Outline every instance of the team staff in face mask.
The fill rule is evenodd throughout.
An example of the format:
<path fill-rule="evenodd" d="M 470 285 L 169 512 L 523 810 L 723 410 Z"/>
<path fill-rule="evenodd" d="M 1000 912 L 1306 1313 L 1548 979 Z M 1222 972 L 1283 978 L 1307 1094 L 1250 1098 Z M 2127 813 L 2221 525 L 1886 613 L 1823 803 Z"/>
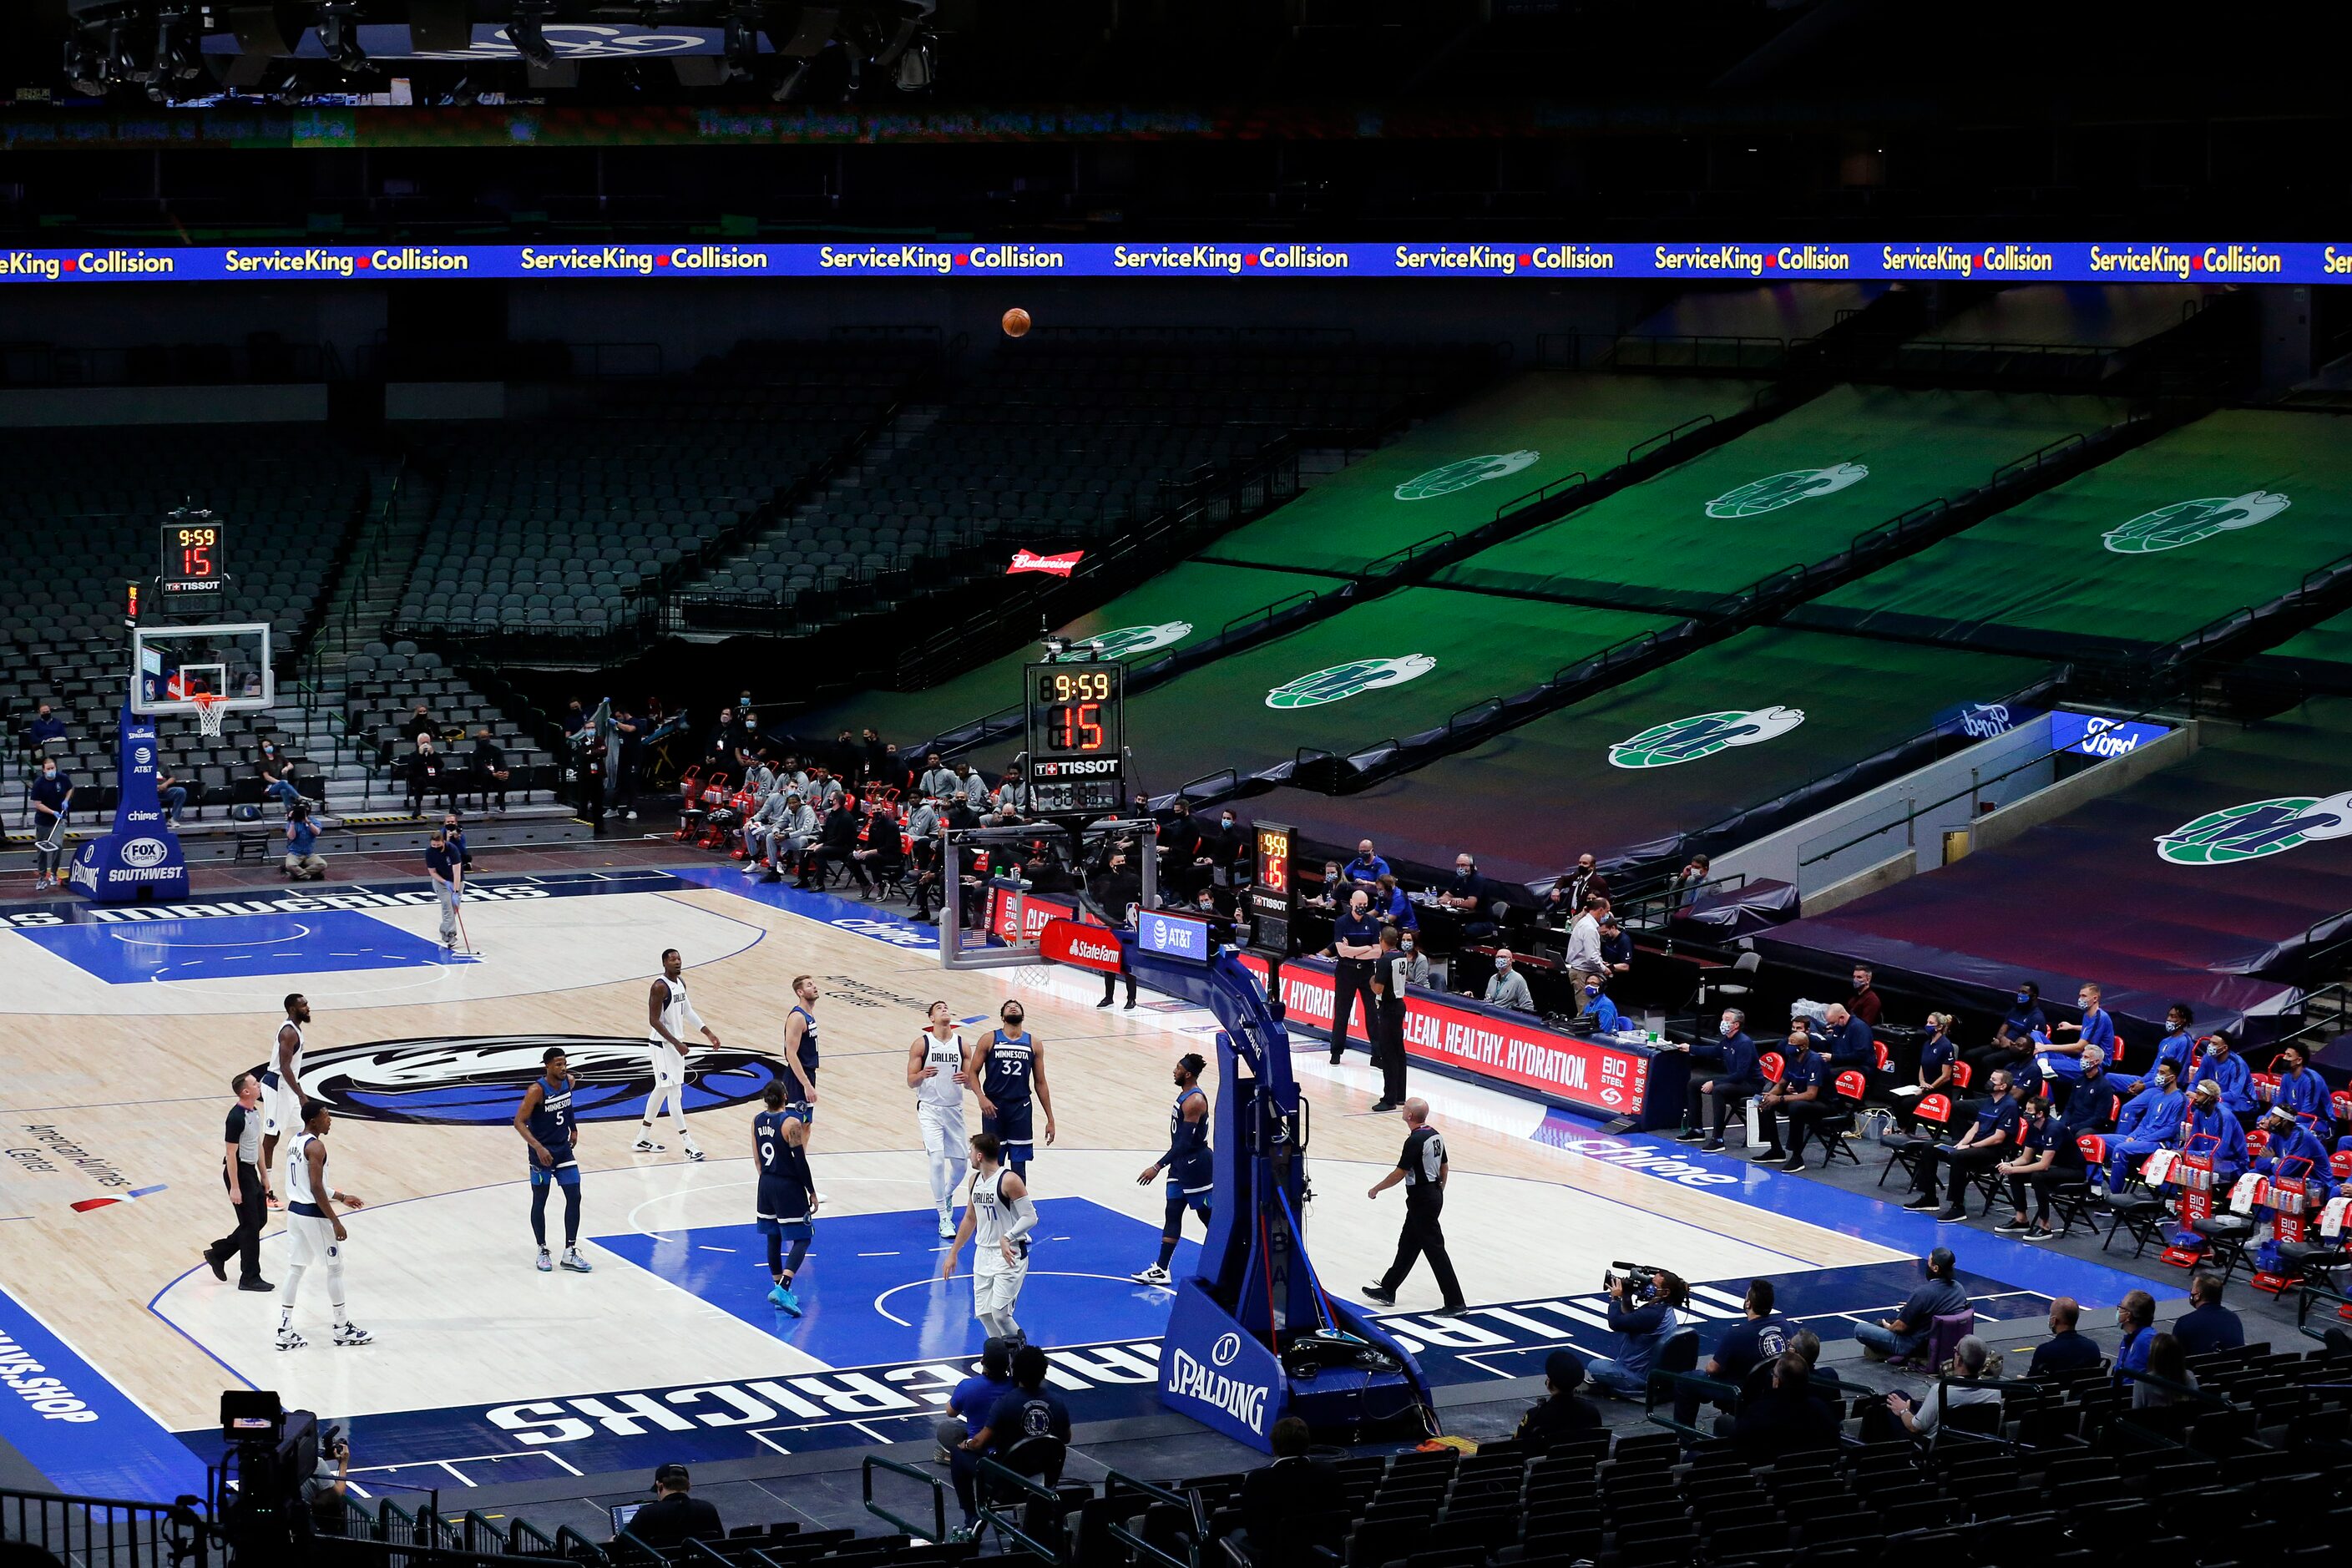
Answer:
<path fill-rule="evenodd" d="M 1737 1102 L 1744 1097 L 1763 1091 L 1764 1084 L 1758 1069 L 1759 1051 L 1745 1029 L 1745 1014 L 1741 1009 L 1725 1009 L 1719 1017 L 1717 1040 L 1694 1043 L 1687 1047 L 1692 1064 L 1679 1142 L 1697 1142 L 1705 1139 L 1704 1148 L 1709 1152 L 1723 1149 L 1723 1131 Z M 1714 1097 L 1715 1115 L 1711 1131 L 1704 1131 L 1704 1096 Z M 1703 1067 L 1715 1069 L 1709 1074 L 1697 1070 Z"/>
<path fill-rule="evenodd" d="M 30 786 L 37 855 L 36 889 L 52 885 L 63 886 L 66 879 L 59 869 L 65 840 L 65 826 L 75 788 L 54 759 L 44 759 L 41 774 Z"/>
<path fill-rule="evenodd" d="M 1995 1068 L 2015 1069 L 2032 1058 L 2037 1033 L 2047 1037 L 2048 1018 L 2041 1006 L 2039 986 L 2031 981 L 2021 984 L 2015 992 L 2011 1007 L 1988 1044 L 1965 1050 L 1962 1057 L 1969 1065 L 1976 1081 L 1982 1084 Z"/>

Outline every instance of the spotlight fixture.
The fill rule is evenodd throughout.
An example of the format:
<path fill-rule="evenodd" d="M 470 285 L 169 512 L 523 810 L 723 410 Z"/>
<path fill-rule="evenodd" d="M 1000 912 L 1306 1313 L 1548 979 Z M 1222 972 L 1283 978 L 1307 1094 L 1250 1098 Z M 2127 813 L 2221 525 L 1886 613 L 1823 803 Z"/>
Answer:
<path fill-rule="evenodd" d="M 812 64 L 810 59 L 804 58 L 793 60 L 777 79 L 770 93 L 772 100 L 780 104 L 791 101 L 800 89 L 809 74 Z"/>
<path fill-rule="evenodd" d="M 102 97 L 106 91 L 102 62 L 98 55 L 87 42 L 78 38 L 68 41 L 65 47 L 64 72 L 70 86 L 76 93 L 88 97 Z"/>
<path fill-rule="evenodd" d="M 155 67 L 158 77 L 188 81 L 202 74 L 202 61 L 194 39 L 190 9 L 187 5 L 167 5 L 158 11 L 155 53 Z"/>
<path fill-rule="evenodd" d="M 558 62 L 555 52 L 545 37 L 544 24 L 556 14 L 555 0 L 516 0 L 508 31 L 509 38 L 525 61 L 542 70 L 552 69 Z"/>
<path fill-rule="evenodd" d="M 359 0 L 320 0 L 318 8 L 318 28 L 322 46 L 329 58 L 346 75 L 357 74 L 370 68 L 371 62 L 359 40 Z"/>
<path fill-rule="evenodd" d="M 736 0 L 725 17 L 724 44 L 729 77 L 735 80 L 749 80 L 755 74 L 758 54 L 759 34 L 758 30 L 761 0 Z"/>

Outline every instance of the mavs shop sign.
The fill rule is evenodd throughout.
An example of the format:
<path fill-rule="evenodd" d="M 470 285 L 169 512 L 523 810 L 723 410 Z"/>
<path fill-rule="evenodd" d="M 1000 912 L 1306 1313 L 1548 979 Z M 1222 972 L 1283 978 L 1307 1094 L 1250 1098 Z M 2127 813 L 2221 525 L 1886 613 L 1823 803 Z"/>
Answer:
<path fill-rule="evenodd" d="M 83 844 L 75 858 L 69 884 L 93 900 L 110 903 L 186 897 L 188 879 L 181 844 L 164 818 L 159 801 L 156 733 L 152 721 L 133 714 L 126 705 L 120 719 L 118 803 L 110 832 Z"/>

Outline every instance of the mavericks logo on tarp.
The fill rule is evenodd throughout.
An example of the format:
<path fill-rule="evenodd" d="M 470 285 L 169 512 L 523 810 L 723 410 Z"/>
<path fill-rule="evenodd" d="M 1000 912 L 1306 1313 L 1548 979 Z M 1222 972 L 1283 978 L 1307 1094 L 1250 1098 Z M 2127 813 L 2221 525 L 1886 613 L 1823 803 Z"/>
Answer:
<path fill-rule="evenodd" d="M 655 1084 L 647 1047 L 642 1039 L 557 1034 L 419 1037 L 311 1049 L 306 1053 L 301 1087 L 338 1115 L 373 1121 L 469 1125 L 510 1123 L 526 1086 L 542 1075 L 544 1052 L 551 1047 L 564 1049 L 576 1083 L 572 1102 L 580 1121 L 621 1120 L 639 1113 Z M 697 1110 L 736 1105 L 755 1099 L 780 1072 L 765 1056 L 730 1048 L 693 1051 L 688 1058 L 685 1110 Z"/>
<path fill-rule="evenodd" d="M 1265 705 L 1276 709 L 1304 708 L 1342 700 L 1368 690 L 1399 685 L 1426 674 L 1436 667 L 1437 660 L 1429 656 L 1416 654 L 1399 657 L 1355 660 L 1303 676 L 1269 690 Z"/>
<path fill-rule="evenodd" d="M 2253 527 L 2286 510 L 2292 502 L 2284 493 L 2252 491 L 2234 497 L 2200 499 L 2176 503 L 2144 513 L 2104 533 L 2105 549 L 2117 553 L 2143 553 L 2161 552 L 2196 543 L 2222 532 Z"/>
<path fill-rule="evenodd" d="M 2309 841 L 2352 837 L 2352 791 L 2326 797 L 2279 797 L 2241 804 L 2208 813 L 2154 840 L 2160 858 L 2184 865 L 2221 865 L 2282 853 Z"/>
<path fill-rule="evenodd" d="M 1189 636 L 1193 629 L 1192 623 L 1178 621 L 1156 625 L 1128 626 L 1107 632 L 1077 643 L 1076 648 L 1087 650 L 1097 658 L 1118 658 L 1167 647 Z"/>
<path fill-rule="evenodd" d="M 1656 725 L 1609 748 L 1609 760 L 1612 766 L 1632 769 L 1670 766 L 1706 757 L 1727 748 L 1757 744 L 1786 733 L 1805 721 L 1801 710 L 1776 706 L 1754 710 L 1726 710 L 1685 717 Z"/>
<path fill-rule="evenodd" d="M 1416 501 L 1453 493 L 1488 480 L 1520 472 L 1538 460 L 1540 453 L 1530 448 L 1506 453 L 1489 454 L 1457 460 L 1425 472 L 1395 487 L 1393 494 L 1399 501 Z"/>
<path fill-rule="evenodd" d="M 1738 519 L 1780 510 L 1801 500 L 1840 491 L 1869 477 L 1868 467 L 1856 463 L 1836 463 L 1824 468 L 1792 470 L 1768 476 L 1727 491 L 1706 504 L 1705 514 L 1715 519 Z"/>

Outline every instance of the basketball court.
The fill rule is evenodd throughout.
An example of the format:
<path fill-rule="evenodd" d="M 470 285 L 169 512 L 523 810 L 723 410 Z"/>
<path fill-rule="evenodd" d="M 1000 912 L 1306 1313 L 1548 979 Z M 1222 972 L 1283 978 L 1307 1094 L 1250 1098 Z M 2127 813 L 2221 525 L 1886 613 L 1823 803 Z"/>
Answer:
<path fill-rule="evenodd" d="M 1161 1193 L 1134 1179 L 1164 1148 L 1171 1061 L 1214 1035 L 1208 1013 L 1148 994 L 1137 1011 L 1097 1009 L 1096 976 L 1050 966 L 944 973 L 933 932 L 870 904 L 746 880 L 709 864 L 479 879 L 467 897 L 477 958 L 440 953 L 430 892 L 415 884 L 226 896 L 158 906 L 22 905 L 0 915 L 0 1006 L 8 1011 L 2 1331 L 72 1390 L 89 1420 L 62 1422 L 20 1401 L 1 1407 L 0 1434 L 68 1489 L 124 1496 L 196 1489 L 217 1443 L 216 1390 L 251 1384 L 343 1420 L 371 1473 L 446 1487 L 641 1468 L 664 1458 L 735 1458 L 915 1438 L 980 1346 L 967 1278 L 943 1282 L 903 1059 L 930 999 L 944 997 L 970 1034 L 1017 994 L 1045 1051 L 1059 1139 L 1030 1168 L 1042 1217 L 1023 1312 L 1083 1421 L 1152 1410 L 1171 1293 L 1126 1278 L 1152 1258 Z M 1668 1265 L 1696 1282 L 1702 1321 L 1731 1320 L 1748 1277 L 1781 1280 L 1782 1302 L 1832 1337 L 1900 1301 L 1937 1227 L 1895 1207 L 1646 1137 L 1608 1138 L 1576 1118 L 1475 1085 L 1416 1072 L 1455 1162 L 1446 1229 L 1475 1310 L 1445 1318 L 1423 1270 L 1383 1317 L 1440 1386 L 1525 1375 L 1556 1344 L 1606 1351 L 1601 1275 L 1618 1258 Z M 216 1282 L 196 1256 L 228 1221 L 218 1173 L 229 1077 L 261 1063 L 289 990 L 311 998 L 308 1076 L 333 1110 L 333 1180 L 367 1201 L 349 1221 L 348 1300 L 375 1344 L 275 1351 L 276 1300 Z M 1349 1296 L 1390 1259 L 1402 1205 L 1364 1194 L 1395 1159 L 1402 1124 L 1370 1113 L 1375 1075 L 1299 1038 L 1294 1057 L 1313 1111 L 1307 1231 L 1325 1288 Z M 815 974 L 825 1061 L 812 1163 L 825 1198 L 796 1320 L 767 1306 L 747 1130 L 773 1072 L 793 976 Z M 586 1276 L 535 1271 L 515 1105 L 548 1043 L 563 1044 L 583 1079 Z M 690 1104 L 706 1163 L 627 1152 L 649 1083 L 642 1047 L 646 988 L 667 946 L 682 950 L 698 1007 L 725 1044 L 695 1053 Z M 1964 1262 L 1989 1316 L 2032 1318 L 2052 1292 L 2111 1301 L 2130 1281 L 2101 1268 L 1974 1236 Z M 281 1276 L 287 1244 L 274 1214 L 262 1272 Z M 313 1283 L 297 1321 L 322 1328 L 326 1305 Z"/>

